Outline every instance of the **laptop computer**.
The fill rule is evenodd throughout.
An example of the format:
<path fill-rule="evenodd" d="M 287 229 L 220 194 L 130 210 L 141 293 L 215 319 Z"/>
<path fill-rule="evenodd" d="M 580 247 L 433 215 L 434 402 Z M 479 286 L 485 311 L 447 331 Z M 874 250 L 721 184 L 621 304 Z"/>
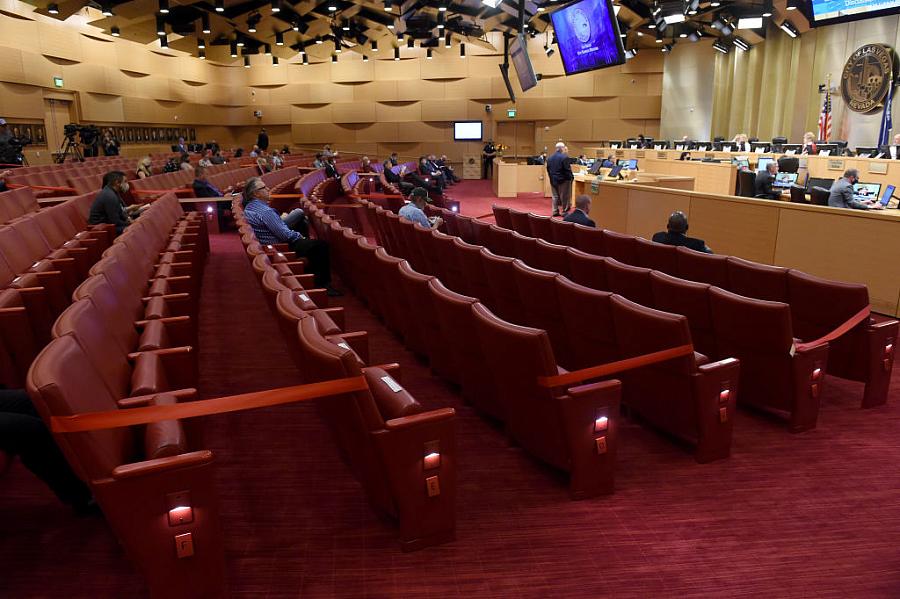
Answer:
<path fill-rule="evenodd" d="M 622 169 L 622 165 L 616 165 L 611 168 L 610 171 L 607 176 L 610 178 L 617 179 L 619 176 Z"/>
<path fill-rule="evenodd" d="M 807 180 L 806 185 L 807 190 L 809 190 L 813 187 L 820 187 L 829 191 L 834 182 L 834 179 L 826 178 L 809 177 Z"/>
<path fill-rule="evenodd" d="M 766 170 L 768 164 L 775 161 L 773 158 L 765 157 L 760 157 L 757 162 L 757 171 L 762 171 Z"/>
<path fill-rule="evenodd" d="M 790 188 L 797 181 L 798 175 L 797 173 L 784 173 L 780 172 L 776 174 L 775 179 L 773 183 L 773 187 L 784 188 Z"/>
<path fill-rule="evenodd" d="M 877 200 L 880 196 L 881 184 L 875 183 L 857 183 L 853 185 L 853 196 L 856 201 L 872 201 Z"/>
<path fill-rule="evenodd" d="M 732 164 L 742 169 L 749 169 L 750 164 L 749 159 L 745 158 L 732 158 Z"/>
<path fill-rule="evenodd" d="M 883 207 L 887 207 L 893 197 L 895 189 L 896 189 L 894 185 L 887 184 L 886 186 L 880 202 Z M 900 204 L 897 205 L 900 206 Z"/>
<path fill-rule="evenodd" d="M 588 171 L 592 175 L 596 175 L 603 166 L 603 160 L 598 159 L 593 162 Z"/>

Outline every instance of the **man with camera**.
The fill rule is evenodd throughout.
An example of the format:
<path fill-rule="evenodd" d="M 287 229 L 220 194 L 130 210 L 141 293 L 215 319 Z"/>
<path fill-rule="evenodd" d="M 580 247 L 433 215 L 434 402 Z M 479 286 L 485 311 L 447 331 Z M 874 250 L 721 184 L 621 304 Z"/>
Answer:
<path fill-rule="evenodd" d="M 17 137 L 8 125 L 4 119 L 0 118 L 0 163 L 7 164 L 16 164 L 21 165 L 25 163 L 22 151 L 25 145 L 29 144 L 32 140 Z"/>

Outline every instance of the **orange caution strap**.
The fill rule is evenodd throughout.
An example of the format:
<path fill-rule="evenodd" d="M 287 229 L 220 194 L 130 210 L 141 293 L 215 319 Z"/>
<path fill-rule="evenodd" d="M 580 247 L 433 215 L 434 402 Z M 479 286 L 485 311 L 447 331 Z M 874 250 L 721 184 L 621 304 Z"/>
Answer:
<path fill-rule="evenodd" d="M 50 422 L 52 431 L 59 433 L 71 433 L 124 427 L 128 426 L 233 412 L 311 400 L 355 391 L 366 390 L 368 386 L 364 376 L 356 376 L 310 384 L 288 387 L 265 391 L 169 405 L 150 406 L 101 412 L 91 412 L 68 416 L 52 416 Z M 165 391 L 152 395 L 165 395 Z"/>
<path fill-rule="evenodd" d="M 806 350 L 824 343 L 833 341 L 840 337 L 865 320 L 870 316 L 871 310 L 870 306 L 867 306 L 832 331 L 821 337 L 812 341 L 800 343 L 794 346 L 794 351 L 801 351 Z"/>
<path fill-rule="evenodd" d="M 609 375 L 650 365 L 683 356 L 693 355 L 694 349 L 692 344 L 679 346 L 614 362 L 578 370 L 558 375 L 546 377 L 538 377 L 538 385 L 545 387 L 554 387 L 570 385 L 590 379 Z"/>

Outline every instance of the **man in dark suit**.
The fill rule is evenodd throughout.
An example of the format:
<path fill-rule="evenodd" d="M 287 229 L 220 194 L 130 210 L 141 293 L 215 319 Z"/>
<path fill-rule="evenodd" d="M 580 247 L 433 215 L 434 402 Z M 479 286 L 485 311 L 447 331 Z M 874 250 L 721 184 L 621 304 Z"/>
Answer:
<path fill-rule="evenodd" d="M 331 178 L 341 178 L 337 168 L 335 163 L 334 156 L 330 156 L 326 161 L 324 169 L 326 177 Z"/>
<path fill-rule="evenodd" d="M 893 137 L 893 143 L 890 145 L 883 145 L 878 147 L 878 152 L 883 155 L 881 157 L 885 159 L 900 159 L 900 134 L 898 134 Z"/>
<path fill-rule="evenodd" d="M 688 222 L 685 214 L 679 210 L 670 215 L 667 225 L 667 231 L 655 233 L 652 238 L 653 242 L 676 246 L 682 246 L 695 251 L 707 253 L 712 253 L 712 250 L 707 246 L 703 240 L 685 236 L 688 229 Z"/>
<path fill-rule="evenodd" d="M 569 222 L 590 227 L 596 227 L 595 222 L 588 217 L 591 207 L 591 200 L 589 196 L 585 194 L 581 194 L 575 198 L 575 209 L 564 218 L 564 222 Z"/>
<path fill-rule="evenodd" d="M 550 178 L 551 189 L 553 198 L 553 217 L 569 211 L 571 196 L 572 182 L 574 178 L 566 146 L 562 141 L 556 144 L 556 151 L 547 159 L 547 171 Z"/>
<path fill-rule="evenodd" d="M 103 177 L 103 187 L 93 202 L 89 211 L 88 224 L 92 225 L 99 224 L 111 224 L 115 226 L 117 235 L 122 233 L 125 227 L 130 224 L 131 220 L 126 212 L 125 205 L 121 197 L 128 192 L 129 186 L 122 171 L 110 171 Z"/>
<path fill-rule="evenodd" d="M 394 172 L 393 169 L 396 165 L 396 154 L 392 154 L 390 158 L 386 159 L 383 164 L 383 174 L 386 181 L 399 189 L 402 195 L 407 196 L 415 186 L 413 183 L 403 181 L 402 177 L 405 173 L 405 167 L 400 167 L 400 174 Z"/>
<path fill-rule="evenodd" d="M 780 198 L 780 192 L 772 187 L 778 172 L 778 166 L 777 162 L 773 161 L 768 163 L 765 171 L 757 172 L 754 185 L 754 197 L 764 199 L 771 199 L 776 200 Z"/>
<path fill-rule="evenodd" d="M 262 128 L 259 133 L 256 145 L 258 146 L 260 150 L 267 150 L 269 145 L 269 138 L 265 128 Z"/>

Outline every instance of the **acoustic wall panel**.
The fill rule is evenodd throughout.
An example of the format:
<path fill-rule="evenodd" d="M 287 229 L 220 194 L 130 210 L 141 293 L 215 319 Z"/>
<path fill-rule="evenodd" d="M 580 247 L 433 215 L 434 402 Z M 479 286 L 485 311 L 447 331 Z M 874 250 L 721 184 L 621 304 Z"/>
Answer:
<path fill-rule="evenodd" d="M 336 103 L 331 105 L 332 113 L 332 121 L 336 123 L 370 123 L 375 121 L 390 120 L 377 117 L 376 107 L 381 105 L 374 102 L 356 101 L 358 102 Z"/>
<path fill-rule="evenodd" d="M 422 121 L 422 116 L 420 102 L 396 102 L 386 103 L 380 102 L 376 104 L 375 120 L 382 122 L 401 122 L 405 123 Z"/>
<path fill-rule="evenodd" d="M 365 82 L 373 81 L 375 69 L 374 66 L 375 61 L 363 62 L 361 57 L 351 56 L 344 56 L 349 53 L 342 53 L 338 62 L 331 65 L 331 81 L 338 83 Z"/>
<path fill-rule="evenodd" d="M 378 102 L 383 101 L 395 101 L 399 100 L 398 94 L 399 82 L 391 80 L 383 81 L 377 80 L 357 85 L 353 87 L 354 101 L 361 101 L 370 100 Z"/>

